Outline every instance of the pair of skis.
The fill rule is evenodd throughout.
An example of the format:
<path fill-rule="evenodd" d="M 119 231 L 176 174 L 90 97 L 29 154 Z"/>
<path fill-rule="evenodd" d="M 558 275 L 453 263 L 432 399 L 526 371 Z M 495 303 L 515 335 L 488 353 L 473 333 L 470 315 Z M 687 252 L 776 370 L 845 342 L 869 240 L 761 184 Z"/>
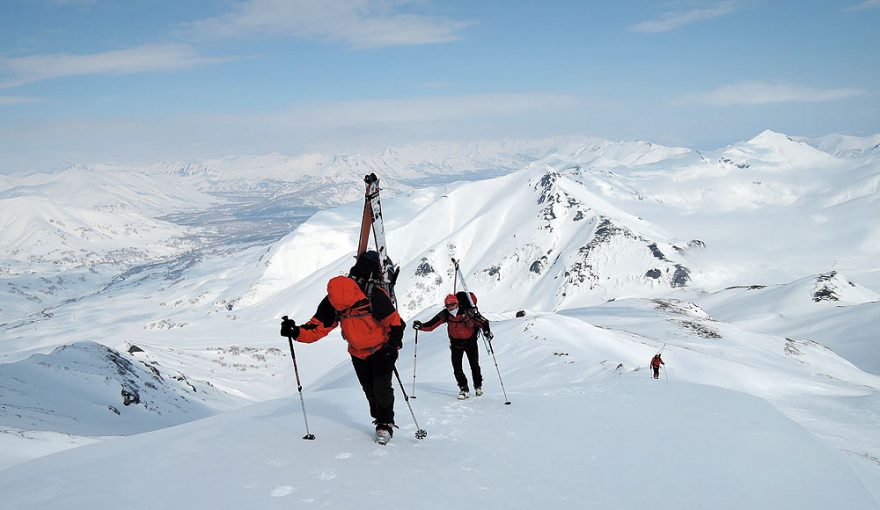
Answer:
<path fill-rule="evenodd" d="M 381 279 L 378 283 L 388 292 L 396 307 L 396 300 L 394 289 L 399 272 L 399 267 L 393 263 L 387 252 L 384 224 L 381 207 L 379 180 L 376 174 L 372 173 L 364 177 L 366 187 L 365 198 L 359 241 L 356 255 L 359 257 L 367 251 L 371 231 L 375 242 L 375 250 L 378 254 L 381 268 Z"/>

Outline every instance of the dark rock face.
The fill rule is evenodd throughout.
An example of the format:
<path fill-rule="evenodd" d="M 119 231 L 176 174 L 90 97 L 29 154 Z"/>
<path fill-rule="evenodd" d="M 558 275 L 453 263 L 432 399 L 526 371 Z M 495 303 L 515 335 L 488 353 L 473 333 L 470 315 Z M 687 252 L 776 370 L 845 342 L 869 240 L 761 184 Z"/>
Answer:
<path fill-rule="evenodd" d="M 829 301 L 839 301 L 836 291 L 835 280 L 837 273 L 835 270 L 830 272 L 821 274 L 817 278 L 817 285 L 816 289 L 813 293 L 812 299 L 814 302 Z M 851 282 L 847 282 L 851 285 L 855 285 Z"/>
<path fill-rule="evenodd" d="M 653 244 L 648 245 L 648 247 L 651 251 L 653 256 L 659 260 L 668 261 L 665 256 L 659 248 L 656 243 L 651 243 Z"/>
<path fill-rule="evenodd" d="M 686 267 L 676 264 L 676 270 L 673 276 L 671 285 L 674 287 L 682 287 L 686 286 L 688 281 L 690 281 L 690 275 L 689 277 L 690 270 Z"/>
<path fill-rule="evenodd" d="M 425 276 L 435 272 L 434 268 L 429 264 L 426 258 L 422 258 L 420 265 L 416 268 L 415 275 L 418 276 Z"/>

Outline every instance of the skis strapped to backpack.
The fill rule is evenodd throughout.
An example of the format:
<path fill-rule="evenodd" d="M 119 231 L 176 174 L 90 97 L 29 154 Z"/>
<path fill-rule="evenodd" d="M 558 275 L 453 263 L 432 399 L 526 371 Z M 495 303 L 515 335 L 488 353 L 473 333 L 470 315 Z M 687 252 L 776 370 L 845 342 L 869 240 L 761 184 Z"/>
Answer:
<path fill-rule="evenodd" d="M 375 283 L 386 290 L 397 308 L 396 298 L 394 292 L 394 288 L 400 269 L 390 258 L 387 251 L 383 218 L 379 196 L 380 192 L 379 180 L 376 174 L 372 173 L 363 177 L 366 187 L 364 209 L 357 252 L 358 257 L 368 250 L 369 237 L 371 230 L 375 241 L 375 249 L 378 254 L 381 272 L 381 280 Z M 427 437 L 427 432 L 419 427 L 397 369 L 393 366 L 393 372 L 397 379 L 417 429 L 415 436 L 418 440 Z M 377 431 L 376 441 L 380 444 L 386 444 L 391 437 L 390 432 L 387 437 Z"/>
<path fill-rule="evenodd" d="M 379 256 L 379 260 L 382 272 L 382 281 L 377 283 L 388 291 L 396 307 L 396 298 L 394 292 L 394 288 L 399 272 L 399 267 L 393 263 L 388 254 L 387 250 L 384 225 L 379 195 L 380 193 L 379 180 L 375 173 L 364 176 L 366 187 L 364 209 L 357 253 L 358 257 L 368 250 L 368 243 L 371 230 L 375 241 L 375 248 Z"/>
<path fill-rule="evenodd" d="M 467 297 L 469 303 L 472 309 L 477 310 L 476 305 L 471 297 L 471 294 L 465 281 L 464 276 L 460 268 L 458 260 L 452 258 L 456 274 L 456 279 L 461 282 L 462 287 Z"/>
<path fill-rule="evenodd" d="M 456 274 L 457 279 L 461 284 L 470 305 L 474 312 L 479 315 L 479 312 L 468 288 L 459 264 L 459 260 L 452 258 Z M 491 340 L 482 335 L 487 351 L 492 355 L 503 393 L 505 397 L 505 404 L 510 406 L 511 402 L 507 397 L 500 371 L 494 351 Z"/>

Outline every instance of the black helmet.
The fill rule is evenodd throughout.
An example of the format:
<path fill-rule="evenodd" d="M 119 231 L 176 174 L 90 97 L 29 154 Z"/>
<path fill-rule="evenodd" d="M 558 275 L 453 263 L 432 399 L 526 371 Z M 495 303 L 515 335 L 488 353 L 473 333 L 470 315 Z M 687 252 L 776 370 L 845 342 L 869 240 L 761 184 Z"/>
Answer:
<path fill-rule="evenodd" d="M 377 277 L 381 271 L 379 260 L 379 254 L 375 251 L 371 250 L 365 252 L 359 256 L 354 266 L 352 266 L 349 272 L 350 276 L 357 278 L 364 278 Z"/>

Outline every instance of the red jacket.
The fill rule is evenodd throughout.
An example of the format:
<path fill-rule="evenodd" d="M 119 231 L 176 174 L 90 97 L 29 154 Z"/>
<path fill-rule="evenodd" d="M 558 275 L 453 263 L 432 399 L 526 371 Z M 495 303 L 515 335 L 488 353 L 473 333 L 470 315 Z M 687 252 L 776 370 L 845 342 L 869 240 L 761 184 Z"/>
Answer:
<path fill-rule="evenodd" d="M 652 358 L 651 363 L 651 367 L 655 368 L 659 368 L 660 365 L 665 365 L 665 363 L 660 356 L 661 355 L 656 355 Z"/>
<path fill-rule="evenodd" d="M 481 329 L 484 334 L 489 334 L 490 330 L 489 325 L 489 321 L 477 313 L 472 316 L 465 311 L 459 309 L 457 314 L 453 316 L 445 309 L 444 309 L 427 322 L 422 324 L 421 330 L 428 332 L 432 331 L 444 323 L 448 323 L 448 335 L 451 340 L 455 341 L 476 340 L 477 332 Z"/>
<path fill-rule="evenodd" d="M 373 287 L 368 298 L 355 280 L 346 276 L 336 276 L 329 281 L 327 287 L 327 295 L 319 305 L 315 315 L 306 323 L 301 326 L 297 342 L 310 343 L 320 340 L 341 324 L 343 338 L 349 343 L 348 352 L 353 356 L 364 359 L 381 348 L 390 340 L 400 346 L 405 326 L 387 293 L 381 287 Z"/>

